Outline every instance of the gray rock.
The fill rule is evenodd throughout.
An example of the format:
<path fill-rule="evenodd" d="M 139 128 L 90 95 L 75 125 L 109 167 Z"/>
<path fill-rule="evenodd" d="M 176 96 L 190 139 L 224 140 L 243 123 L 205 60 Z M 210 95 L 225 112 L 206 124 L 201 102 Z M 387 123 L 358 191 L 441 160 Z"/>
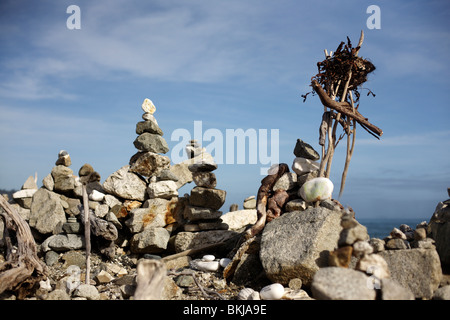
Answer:
<path fill-rule="evenodd" d="M 440 257 L 441 261 L 443 265 L 450 266 L 450 205 L 440 202 L 437 206 L 435 211 L 433 215 L 430 220 L 428 230 L 432 231 L 430 235 L 435 241 L 436 249 Z"/>
<path fill-rule="evenodd" d="M 169 180 L 163 180 L 161 181 L 153 181 L 149 183 L 147 190 L 150 199 L 157 198 L 172 199 L 170 198 L 174 197 L 178 196 L 178 194 L 176 182 Z"/>
<path fill-rule="evenodd" d="M 92 285 L 86 284 L 81 284 L 75 290 L 73 294 L 76 297 L 80 297 L 85 298 L 88 300 L 98 300 L 100 299 L 100 295 L 96 287 Z"/>
<path fill-rule="evenodd" d="M 297 139 L 296 145 L 293 152 L 296 157 L 300 157 L 313 160 L 316 161 L 320 159 L 320 156 L 317 151 L 315 151 L 313 147 L 300 139 Z"/>
<path fill-rule="evenodd" d="M 63 224 L 66 222 L 66 217 L 59 195 L 44 188 L 40 188 L 33 196 L 30 212 L 29 224 L 41 233 L 44 234 L 56 234 L 60 232 Z"/>
<path fill-rule="evenodd" d="M 149 120 L 150 121 L 142 121 L 137 123 L 136 126 L 136 134 L 140 135 L 145 132 L 146 132 L 159 135 L 162 136 L 163 134 L 163 132 L 157 124 L 153 121 Z"/>
<path fill-rule="evenodd" d="M 174 243 L 175 251 L 177 252 L 181 252 L 185 250 L 190 249 L 201 247 L 206 245 L 213 244 L 225 241 L 235 236 L 239 235 L 239 233 L 235 231 L 227 230 L 211 230 L 213 231 L 191 232 L 180 232 L 176 235 Z"/>
<path fill-rule="evenodd" d="M 207 208 L 190 206 L 185 207 L 184 216 L 187 220 L 192 221 L 194 221 L 206 219 L 217 219 L 221 217 L 223 212 Z"/>
<path fill-rule="evenodd" d="M 255 196 L 251 196 L 244 199 L 243 206 L 243 208 L 248 210 L 251 209 L 256 209 L 256 205 L 257 203 L 256 198 Z"/>
<path fill-rule="evenodd" d="M 130 171 L 148 177 L 161 174 L 162 171 L 170 167 L 170 158 L 153 152 L 138 152 L 130 158 L 129 165 L 130 163 Z"/>
<path fill-rule="evenodd" d="M 62 165 L 58 165 L 52 168 L 51 174 L 53 178 L 54 182 L 54 190 L 63 193 L 71 191 L 75 188 L 75 176 L 74 178 L 72 169 Z"/>
<path fill-rule="evenodd" d="M 106 192 L 111 194 L 120 198 L 133 200 L 144 201 L 147 187 L 146 182 L 134 173 L 129 171 L 130 166 L 128 165 L 121 168 L 117 171 L 110 175 L 103 183 L 103 187 Z"/>
<path fill-rule="evenodd" d="M 43 186 L 49 190 L 49 191 L 53 191 L 54 187 L 54 181 L 52 176 L 50 172 L 42 181 Z"/>
<path fill-rule="evenodd" d="M 188 168 L 191 172 L 195 173 L 200 172 L 210 172 L 216 170 L 218 166 L 217 165 L 215 162 L 209 161 L 201 161 L 203 162 L 194 163 L 189 165 Z"/>
<path fill-rule="evenodd" d="M 45 261 L 46 265 L 51 266 L 56 263 L 59 259 L 59 254 L 57 252 L 50 250 L 51 251 L 47 251 L 45 255 Z"/>
<path fill-rule="evenodd" d="M 326 267 L 319 270 L 315 273 L 312 283 L 311 290 L 314 298 L 320 300 L 374 300 L 376 297 L 376 292 L 370 285 L 370 279 L 368 276 L 361 272 L 350 269 L 338 267 Z"/>
<path fill-rule="evenodd" d="M 41 247 L 44 252 L 51 250 L 58 252 L 62 252 L 70 250 L 75 250 L 80 249 L 84 247 L 84 239 L 81 235 L 71 234 L 59 234 L 48 237 L 41 245 Z"/>
<path fill-rule="evenodd" d="M 70 298 L 66 291 L 62 289 L 56 289 L 52 291 L 45 296 L 45 300 L 70 300 Z"/>
<path fill-rule="evenodd" d="M 133 142 L 135 147 L 139 150 L 142 151 L 148 151 L 156 153 L 161 153 L 166 154 L 169 150 L 169 148 L 166 141 L 162 136 L 146 132 L 144 132 L 136 138 L 134 142 Z"/>
<path fill-rule="evenodd" d="M 385 259 L 388 265 L 390 274 L 392 279 L 397 281 L 400 285 L 411 290 L 414 294 L 416 298 L 420 298 L 431 299 L 434 291 L 438 288 L 442 275 L 441 265 L 436 250 L 432 249 L 407 249 L 403 250 L 387 250 L 377 253 Z"/>
<path fill-rule="evenodd" d="M 273 188 L 273 192 L 279 189 L 286 190 L 290 190 L 297 186 L 297 174 L 292 172 L 287 172 L 281 176 L 275 184 Z"/>
<path fill-rule="evenodd" d="M 163 199 L 159 199 L 156 201 L 154 201 L 152 206 L 148 208 L 138 208 L 131 210 L 129 219 L 124 222 L 128 227 L 132 233 L 137 233 L 142 232 L 145 228 L 150 227 L 163 227 L 166 225 L 165 221 L 166 209 L 168 201 Z M 161 205 L 154 205 L 158 203 Z"/>
<path fill-rule="evenodd" d="M 310 207 L 306 210 L 301 212 L 297 211 L 286 213 L 268 223 L 263 230 L 260 255 L 261 261 L 268 278 L 274 282 L 278 282 L 282 284 L 288 284 L 289 280 L 295 278 L 300 278 L 305 285 L 309 286 L 315 273 L 322 267 L 328 266 L 328 260 L 329 252 L 335 249 L 342 228 L 340 225 L 341 215 L 341 211 L 332 211 L 322 207 L 316 208 Z"/>
<path fill-rule="evenodd" d="M 147 228 L 140 233 L 136 234 L 131 238 L 130 245 L 131 252 L 136 253 L 158 253 L 164 251 L 167 247 L 168 242 L 170 237 L 170 233 L 166 229 L 162 228 Z"/>
<path fill-rule="evenodd" d="M 381 239 L 377 238 L 372 238 L 369 240 L 369 244 L 372 246 L 374 254 L 385 250 L 385 241 Z"/>
<path fill-rule="evenodd" d="M 38 189 L 38 187 L 36 183 L 35 178 L 33 176 L 29 176 L 23 185 L 21 189 L 23 190 L 30 189 Z"/>
<path fill-rule="evenodd" d="M 158 181 L 162 181 L 171 180 L 176 182 L 178 181 L 178 177 L 174 174 L 168 169 L 163 169 L 157 176 Z M 171 165 L 167 166 L 170 167 L 170 166 Z"/>
<path fill-rule="evenodd" d="M 366 227 L 358 223 L 355 227 L 344 229 L 341 233 L 338 243 L 339 247 L 347 245 L 352 245 L 357 241 L 368 241 L 370 237 L 369 236 Z"/>
<path fill-rule="evenodd" d="M 217 184 L 216 175 L 212 172 L 197 172 L 193 173 L 193 180 L 196 185 L 196 186 L 208 188 L 215 188 Z"/>
<path fill-rule="evenodd" d="M 387 241 L 385 245 L 385 248 L 391 250 L 399 250 L 406 249 L 410 248 L 410 247 L 409 243 L 405 240 L 399 238 L 395 238 Z"/>
<path fill-rule="evenodd" d="M 401 286 L 397 281 L 391 279 L 385 278 L 387 279 L 381 279 L 380 283 L 381 293 L 381 300 L 415 300 L 414 294 L 409 288 Z"/>
<path fill-rule="evenodd" d="M 221 216 L 222 221 L 228 225 L 230 230 L 239 230 L 248 225 L 252 225 L 256 223 L 257 219 L 257 209 L 249 209 L 247 210 L 243 210 L 231 211 Z"/>
<path fill-rule="evenodd" d="M 225 201 L 226 195 L 226 191 L 218 189 L 212 189 L 201 187 L 196 187 L 191 190 L 191 194 L 189 198 L 190 205 L 194 206 L 210 208 L 214 210 L 217 210 L 221 208 Z"/>
<path fill-rule="evenodd" d="M 215 219 L 213 220 L 202 220 L 197 222 L 200 230 L 204 231 L 207 230 L 227 230 L 229 226 L 220 219 Z"/>
<path fill-rule="evenodd" d="M 437 289 L 434 293 L 433 298 L 433 300 L 450 300 L 450 285 L 447 285 Z"/>

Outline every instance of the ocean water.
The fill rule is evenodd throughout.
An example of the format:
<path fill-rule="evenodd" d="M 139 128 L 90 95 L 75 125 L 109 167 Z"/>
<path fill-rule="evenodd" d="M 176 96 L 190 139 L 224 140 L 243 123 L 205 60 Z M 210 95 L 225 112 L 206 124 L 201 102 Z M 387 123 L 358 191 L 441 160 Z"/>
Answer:
<path fill-rule="evenodd" d="M 366 227 L 369 235 L 372 238 L 378 238 L 382 239 L 389 235 L 393 228 L 399 228 L 401 224 L 405 224 L 409 226 L 413 229 L 415 229 L 416 225 L 424 221 L 429 222 L 429 218 L 385 218 L 387 219 L 379 218 L 356 218 L 358 222 Z"/>

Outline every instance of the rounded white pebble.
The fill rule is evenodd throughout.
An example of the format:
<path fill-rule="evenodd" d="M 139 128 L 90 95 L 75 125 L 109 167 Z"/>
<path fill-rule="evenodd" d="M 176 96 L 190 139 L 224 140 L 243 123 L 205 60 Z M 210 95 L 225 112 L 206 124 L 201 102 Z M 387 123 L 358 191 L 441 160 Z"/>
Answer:
<path fill-rule="evenodd" d="M 227 258 L 221 258 L 219 262 L 220 266 L 224 268 L 228 266 L 227 265 L 231 262 L 231 259 Z"/>
<path fill-rule="evenodd" d="M 215 260 L 215 256 L 213 255 L 204 255 L 202 258 L 203 261 L 213 261 Z"/>
<path fill-rule="evenodd" d="M 217 271 L 219 268 L 219 262 L 217 261 L 197 261 L 195 264 L 196 269 L 203 271 L 207 271 L 212 272 Z"/>
<path fill-rule="evenodd" d="M 274 283 L 274 284 L 269 285 L 262 288 L 260 292 L 260 296 L 262 300 L 278 300 L 282 298 L 284 294 L 284 286 L 278 283 Z"/>

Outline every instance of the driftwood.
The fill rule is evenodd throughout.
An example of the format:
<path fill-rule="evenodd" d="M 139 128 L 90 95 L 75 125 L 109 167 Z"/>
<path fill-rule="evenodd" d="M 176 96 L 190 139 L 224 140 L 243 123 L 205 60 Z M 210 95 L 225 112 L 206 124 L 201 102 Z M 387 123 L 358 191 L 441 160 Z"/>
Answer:
<path fill-rule="evenodd" d="M 137 278 L 136 276 L 137 285 L 134 296 L 134 300 L 160 300 L 162 296 L 162 292 L 164 287 L 164 280 L 166 276 L 166 268 L 164 263 L 160 261 L 156 260 L 145 259 L 140 262 L 137 267 Z"/>
<path fill-rule="evenodd" d="M 0 265 L 0 294 L 7 290 L 11 290 L 18 291 L 18 298 L 23 299 L 36 283 L 45 277 L 47 273 L 46 266 L 38 259 L 36 245 L 29 226 L 26 222 L 12 206 L 6 201 L 4 197 L 0 195 L 0 204 L 4 211 L 0 209 L 0 216 L 3 217 L 5 224 L 5 240 L 7 247 L 7 251 L 6 262 Z M 15 232 L 15 237 L 11 234 Z M 15 238 L 16 243 L 13 243 Z"/>
<path fill-rule="evenodd" d="M 267 217 L 267 207 L 268 199 L 273 188 L 275 184 L 278 180 L 284 173 L 289 172 L 289 168 L 287 164 L 282 163 L 278 165 L 278 170 L 274 173 L 267 176 L 261 181 L 261 185 L 258 191 L 257 196 L 257 222 L 248 230 L 246 232 L 244 239 L 247 240 L 257 235 L 263 230 L 266 223 Z"/>
<path fill-rule="evenodd" d="M 382 136 L 383 132 L 381 129 L 369 122 L 367 118 L 366 118 L 349 104 L 348 102 L 338 102 L 330 98 L 316 80 L 312 80 L 312 86 L 315 91 L 318 95 L 323 105 L 338 112 L 356 120 L 363 128 L 376 137 Z"/>

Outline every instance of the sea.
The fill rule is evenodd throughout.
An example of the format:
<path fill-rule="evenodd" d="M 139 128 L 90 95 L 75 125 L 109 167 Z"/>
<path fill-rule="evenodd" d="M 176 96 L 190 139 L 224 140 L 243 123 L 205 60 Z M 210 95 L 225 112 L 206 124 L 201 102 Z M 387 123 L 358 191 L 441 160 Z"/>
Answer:
<path fill-rule="evenodd" d="M 416 229 L 416 225 L 424 221 L 429 222 L 429 218 L 356 218 L 358 222 L 366 227 L 369 235 L 372 238 L 378 238 L 383 239 L 389 235 L 393 228 L 399 228 L 403 224 L 409 225 L 412 229 Z"/>

